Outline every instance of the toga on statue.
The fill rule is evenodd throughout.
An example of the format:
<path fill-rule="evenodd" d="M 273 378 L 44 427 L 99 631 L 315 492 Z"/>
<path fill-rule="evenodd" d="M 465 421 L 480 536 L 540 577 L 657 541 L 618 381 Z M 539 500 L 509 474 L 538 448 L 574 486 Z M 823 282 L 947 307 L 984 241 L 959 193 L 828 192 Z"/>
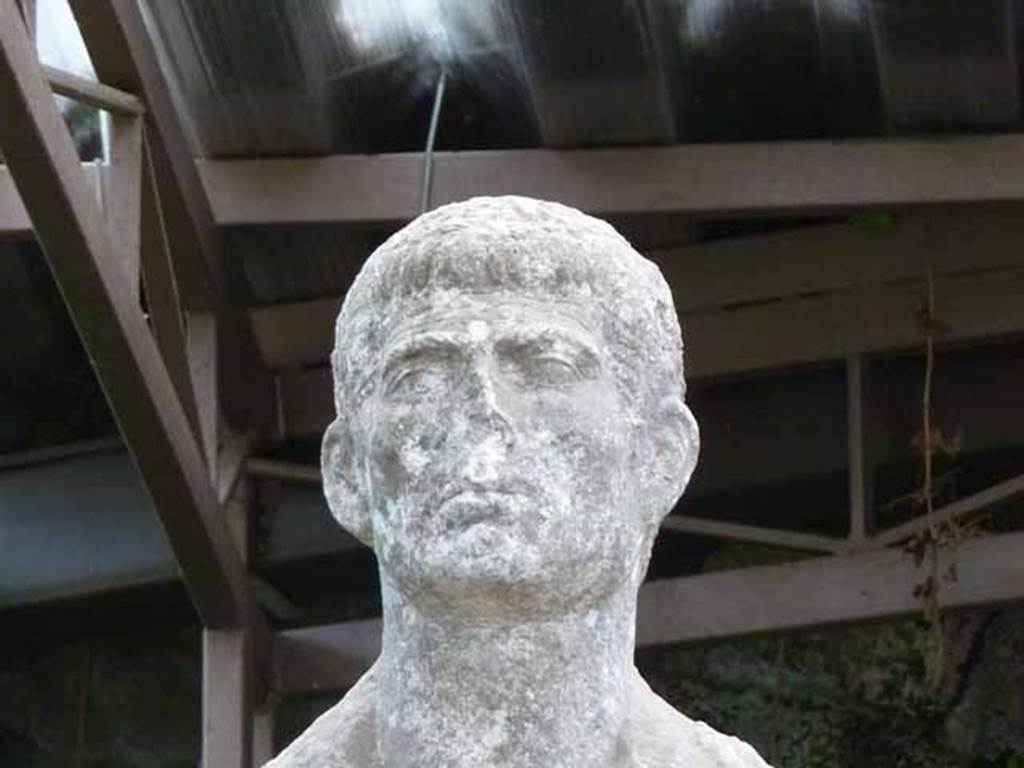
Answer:
<path fill-rule="evenodd" d="M 608 224 L 562 205 L 518 197 L 475 198 L 428 212 L 395 234 L 373 253 L 350 289 L 339 314 L 332 363 L 337 416 L 325 433 L 322 454 L 325 493 L 332 513 L 347 530 L 373 548 L 378 558 L 383 602 L 382 655 L 354 688 L 273 761 L 271 768 L 754 768 L 768 766 L 749 745 L 680 714 L 650 690 L 634 666 L 636 600 L 659 526 L 685 489 L 697 459 L 700 434 L 685 399 L 681 331 L 668 286 L 659 271 Z"/>

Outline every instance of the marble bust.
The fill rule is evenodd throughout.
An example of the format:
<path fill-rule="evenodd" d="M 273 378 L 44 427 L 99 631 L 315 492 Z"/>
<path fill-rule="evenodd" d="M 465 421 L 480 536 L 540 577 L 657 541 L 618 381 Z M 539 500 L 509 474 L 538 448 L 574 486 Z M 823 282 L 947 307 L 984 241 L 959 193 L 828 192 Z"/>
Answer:
<path fill-rule="evenodd" d="M 697 460 L 698 427 L 685 402 L 681 332 L 668 287 L 657 268 L 637 253 L 610 225 L 565 206 L 518 197 L 479 198 L 443 207 L 418 218 L 379 247 L 356 278 L 339 314 L 332 360 L 337 417 L 324 436 L 322 456 L 326 500 L 342 526 L 376 550 L 384 605 L 382 652 L 376 663 L 347 695 L 268 765 L 274 768 L 701 768 L 768 765 L 748 745 L 678 713 L 649 689 L 633 665 L 637 594 L 660 522 L 681 495 Z"/>

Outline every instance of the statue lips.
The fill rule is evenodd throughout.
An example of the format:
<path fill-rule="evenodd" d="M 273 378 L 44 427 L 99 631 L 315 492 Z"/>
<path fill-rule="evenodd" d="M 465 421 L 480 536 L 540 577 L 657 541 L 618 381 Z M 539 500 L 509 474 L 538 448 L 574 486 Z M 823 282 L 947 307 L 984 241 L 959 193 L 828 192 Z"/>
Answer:
<path fill-rule="evenodd" d="M 478 485 L 457 488 L 447 495 L 438 510 L 439 520 L 445 531 L 455 532 L 468 529 L 479 524 L 502 526 L 521 523 L 521 510 L 532 508 L 529 502 L 531 495 L 529 488 L 522 484 Z"/>

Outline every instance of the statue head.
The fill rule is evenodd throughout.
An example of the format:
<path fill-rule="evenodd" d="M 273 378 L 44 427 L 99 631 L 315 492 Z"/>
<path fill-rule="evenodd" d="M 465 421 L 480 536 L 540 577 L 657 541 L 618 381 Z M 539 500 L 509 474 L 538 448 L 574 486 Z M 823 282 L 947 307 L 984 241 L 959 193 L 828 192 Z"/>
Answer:
<path fill-rule="evenodd" d="M 385 587 L 424 609 L 488 617 L 527 618 L 583 609 L 626 587 L 635 591 L 643 577 L 657 528 L 685 488 L 697 459 L 698 428 L 686 405 L 680 329 L 668 287 L 656 266 L 639 255 L 609 224 L 562 205 L 515 197 L 473 199 L 430 211 L 395 234 L 374 252 L 352 285 L 337 320 L 333 368 L 337 417 L 325 433 L 322 457 L 327 501 L 338 522 L 377 552 Z"/>

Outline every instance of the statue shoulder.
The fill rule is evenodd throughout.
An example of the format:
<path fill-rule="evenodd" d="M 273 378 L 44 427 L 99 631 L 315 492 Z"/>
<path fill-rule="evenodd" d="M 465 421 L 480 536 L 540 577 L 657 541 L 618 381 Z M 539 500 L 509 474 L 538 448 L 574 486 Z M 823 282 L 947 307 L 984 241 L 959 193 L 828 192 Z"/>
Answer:
<path fill-rule="evenodd" d="M 375 668 L 371 668 L 339 702 L 314 721 L 303 733 L 263 768 L 378 768 L 375 740 L 376 690 Z"/>
<path fill-rule="evenodd" d="M 638 768 L 771 768 L 750 745 L 735 737 L 722 734 L 705 723 L 688 718 L 655 694 L 637 672 L 631 699 L 630 736 L 631 766 Z"/>

